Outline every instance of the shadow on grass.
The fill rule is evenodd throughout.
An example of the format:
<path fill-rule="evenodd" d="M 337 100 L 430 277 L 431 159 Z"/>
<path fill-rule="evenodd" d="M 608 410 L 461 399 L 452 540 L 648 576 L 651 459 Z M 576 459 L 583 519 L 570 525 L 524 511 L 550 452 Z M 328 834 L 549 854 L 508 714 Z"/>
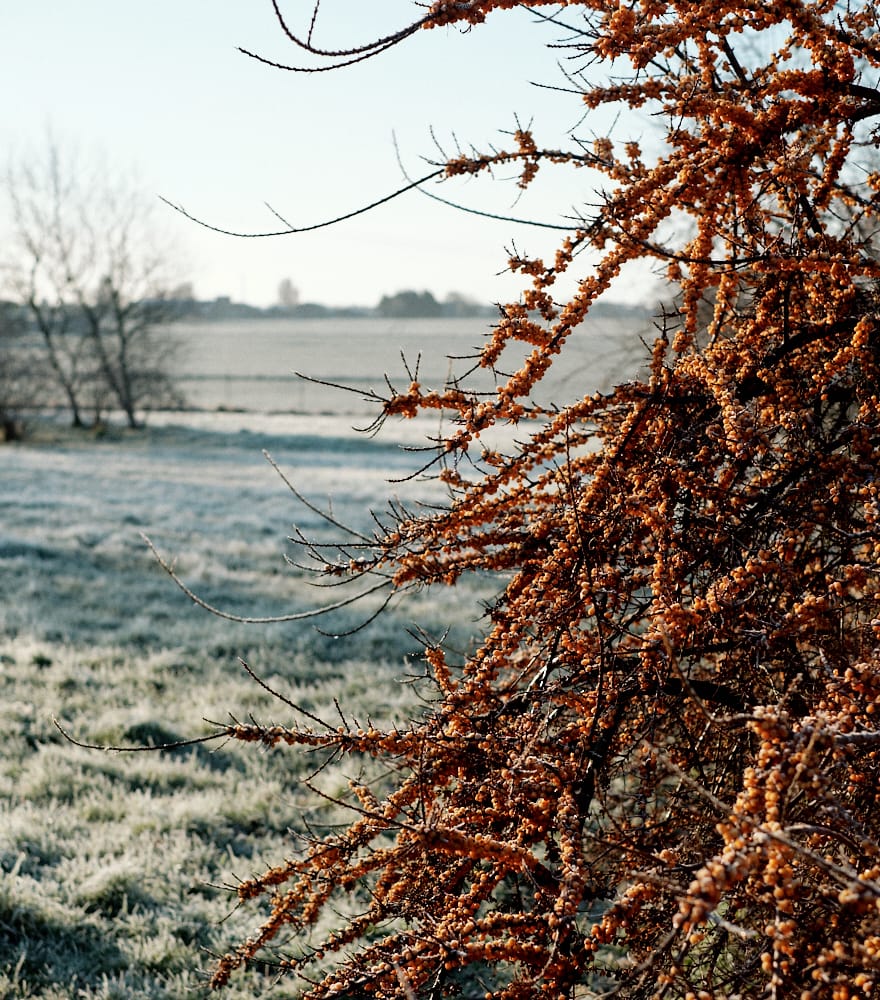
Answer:
<path fill-rule="evenodd" d="M 104 976 L 124 970 L 128 964 L 127 958 L 97 925 L 83 920 L 80 913 L 76 919 L 56 904 L 30 899 L 17 899 L 15 879 L 6 884 L 0 883 L 0 954 L 8 958 L 9 966 L 33 989 L 60 983 L 82 986 L 97 986 Z"/>

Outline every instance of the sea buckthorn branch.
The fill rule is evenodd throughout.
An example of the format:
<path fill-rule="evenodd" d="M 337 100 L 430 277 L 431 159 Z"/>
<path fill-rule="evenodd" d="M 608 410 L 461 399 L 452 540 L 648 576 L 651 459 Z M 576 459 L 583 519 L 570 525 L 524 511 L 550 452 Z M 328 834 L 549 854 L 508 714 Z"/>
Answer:
<path fill-rule="evenodd" d="M 484 573 L 499 581 L 480 642 L 457 667 L 442 643 L 425 645 L 425 667 L 437 694 L 422 716 L 399 730 L 232 724 L 224 736 L 376 762 L 387 777 L 356 782 L 345 797 L 314 791 L 339 827 L 304 837 L 296 857 L 238 886 L 240 900 L 268 907 L 260 932 L 220 961 L 215 986 L 277 941 L 280 928 L 298 932 L 278 961 L 303 980 L 303 996 L 443 997 L 479 993 L 503 1000 L 566 999 L 601 992 L 628 997 L 867 997 L 880 986 L 880 830 L 877 806 L 880 694 L 880 278 L 870 242 L 880 176 L 865 159 L 874 142 L 877 13 L 873 6 L 794 0 L 771 4 L 581 0 L 559 7 L 533 0 L 540 16 L 574 23 L 566 52 L 580 60 L 568 75 L 586 109 L 613 107 L 653 112 L 666 129 L 658 149 L 604 135 L 566 150 L 542 150 L 523 128 L 510 149 L 453 156 L 440 168 L 455 176 L 520 163 L 526 185 L 542 163 L 596 170 L 608 186 L 549 257 L 508 256 L 527 286 L 520 301 L 504 304 L 478 365 L 499 373 L 511 346 L 523 360 L 490 390 L 472 388 L 469 370 L 433 389 L 412 376 L 380 401 L 384 416 L 442 412 L 451 420 L 436 445 L 437 473 L 450 489 L 448 506 L 428 511 L 396 509 L 374 535 L 303 546 L 334 581 L 373 572 L 395 593 Z M 540 404 L 540 383 L 616 275 L 637 258 L 655 261 L 675 284 L 644 376 L 553 409 Z M 421 26 L 476 25 L 514 5 L 506 0 L 446 1 L 429 6 Z M 488 428 L 517 423 L 519 443 L 506 449 L 481 444 Z M 583 264 L 574 293 L 558 302 L 559 276 Z M 315 948 L 295 944 L 309 932 L 321 940 Z"/>

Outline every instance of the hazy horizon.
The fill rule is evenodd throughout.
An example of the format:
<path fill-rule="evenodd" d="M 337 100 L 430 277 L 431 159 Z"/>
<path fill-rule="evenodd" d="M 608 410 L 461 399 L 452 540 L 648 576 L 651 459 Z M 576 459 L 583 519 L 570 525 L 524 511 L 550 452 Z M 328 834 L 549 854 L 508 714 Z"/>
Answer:
<path fill-rule="evenodd" d="M 238 239 L 203 229 L 158 201 L 161 195 L 214 226 L 247 232 L 280 228 L 266 202 L 294 225 L 310 225 L 349 212 L 382 197 L 406 183 L 400 162 L 412 177 L 432 170 L 425 159 L 442 158 L 434 138 L 447 150 L 505 145 L 517 122 L 533 122 L 537 142 L 550 147 L 567 144 L 572 129 L 586 141 L 611 126 L 602 112 L 584 119 L 580 97 L 532 85 L 562 83 L 557 53 L 545 46 L 558 40 L 559 29 L 538 22 L 527 11 L 514 11 L 465 34 L 452 28 L 422 31 L 377 58 L 333 72 L 298 74 L 272 69 L 238 52 L 237 45 L 285 63 L 299 56 L 282 35 L 269 3 L 214 6 L 208 15 L 194 0 L 157 0 L 145 18 L 138 7 L 96 0 L 86 9 L 60 0 L 6 6 L 0 14 L 0 27 L 9 44 L 0 69 L 0 85 L 15 98 L 0 109 L 0 138 L 11 159 L 40 156 L 49 130 L 63 150 L 73 149 L 111 171 L 136 175 L 144 196 L 155 200 L 157 220 L 179 262 L 180 281 L 192 281 L 199 299 L 223 295 L 263 307 L 273 304 L 280 280 L 290 278 L 305 299 L 337 306 L 373 300 L 402 288 L 429 288 L 440 299 L 453 289 L 482 303 L 517 299 L 523 279 L 503 273 L 510 247 L 535 255 L 553 254 L 563 232 L 485 219 L 449 208 L 414 192 L 329 229 L 274 240 Z M 472 208 L 561 225 L 592 200 L 596 178 L 587 171 L 561 172 L 543 165 L 533 188 L 519 193 L 514 180 L 495 184 L 484 178 L 459 178 L 427 189 Z M 410 0 L 367 6 L 346 0 L 325 0 L 315 38 L 331 47 L 359 42 L 411 22 L 423 11 Z M 285 6 L 295 28 L 308 19 L 309 6 Z M 612 290 L 610 297 L 628 300 L 633 281 Z M 560 280 L 560 297 L 570 284 Z"/>

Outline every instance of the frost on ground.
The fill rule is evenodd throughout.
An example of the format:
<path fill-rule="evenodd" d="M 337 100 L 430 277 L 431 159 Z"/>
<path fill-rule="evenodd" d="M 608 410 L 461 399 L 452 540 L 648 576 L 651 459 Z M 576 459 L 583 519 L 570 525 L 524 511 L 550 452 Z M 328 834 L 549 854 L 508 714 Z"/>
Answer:
<path fill-rule="evenodd" d="M 297 503 L 261 454 L 265 448 L 310 500 L 321 506 L 331 497 L 335 517 L 367 531 L 392 492 L 409 502 L 441 500 L 434 483 L 387 483 L 418 467 L 421 456 L 402 451 L 389 432 L 376 440 L 354 435 L 340 418 L 246 417 L 228 415 L 163 418 L 139 435 L 116 432 L 87 444 L 73 436 L 0 450 L 0 725 L 5 736 L 0 761 L 0 998 L 180 998 L 196 988 L 212 952 L 248 935 L 260 916 L 254 910 L 234 912 L 226 886 L 282 857 L 292 829 L 321 820 L 323 805 L 300 785 L 317 761 L 289 751 L 206 745 L 167 753 L 111 754 L 72 747 L 51 724 L 54 715 L 78 738 L 91 743 L 155 745 L 205 733 L 208 719 L 226 721 L 230 713 L 284 723 L 284 709 L 244 674 L 237 657 L 312 712 L 332 717 L 335 698 L 355 715 L 402 722 L 420 710 L 418 683 L 405 680 L 421 672 L 417 644 L 406 629 L 415 622 L 437 634 L 454 623 L 451 641 L 467 645 L 481 625 L 461 613 L 476 606 L 474 596 L 450 590 L 410 600 L 352 636 L 333 638 L 368 617 L 370 608 L 355 606 L 318 621 L 326 635 L 307 622 L 255 627 L 218 620 L 192 604 L 153 560 L 139 533 L 146 532 L 189 585 L 212 603 L 241 614 L 267 616 L 316 607 L 328 596 L 283 560 L 293 522 L 307 535 L 325 531 L 315 514 Z M 295 984 L 280 986 L 269 976 L 234 986 L 230 997 L 295 996 Z M 323 789 L 332 793 L 346 778 L 338 769 L 322 772 Z M 410 444 L 423 440 L 425 431 L 406 426 Z"/>

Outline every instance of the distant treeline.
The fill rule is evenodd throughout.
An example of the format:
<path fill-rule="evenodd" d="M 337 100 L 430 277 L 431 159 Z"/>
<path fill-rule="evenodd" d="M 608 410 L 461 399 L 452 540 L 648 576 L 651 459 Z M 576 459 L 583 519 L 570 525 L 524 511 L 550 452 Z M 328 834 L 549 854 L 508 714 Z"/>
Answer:
<path fill-rule="evenodd" d="M 493 316 L 497 311 L 493 306 L 481 304 L 454 293 L 439 302 L 430 291 L 403 290 L 392 295 L 384 295 L 376 306 L 332 306 L 314 302 L 298 302 L 294 304 L 277 304 L 264 308 L 234 301 L 224 295 L 211 300 L 181 299 L 177 301 L 178 313 L 182 318 L 196 318 L 211 320 L 282 317 L 308 319 L 328 317 L 349 318 L 411 318 Z"/>
<path fill-rule="evenodd" d="M 263 308 L 235 301 L 226 296 L 204 301 L 191 298 L 178 299 L 174 303 L 176 316 L 181 319 L 200 319 L 211 321 L 232 319 L 287 318 L 299 319 L 334 318 L 388 318 L 392 319 L 494 317 L 498 315 L 497 306 L 478 302 L 452 292 L 444 300 L 437 300 L 430 291 L 403 290 L 391 295 L 384 295 L 376 306 L 333 306 L 312 302 L 283 305 L 278 304 Z M 644 303 L 628 304 L 599 302 L 594 306 L 593 313 L 597 316 L 607 316 L 644 318 L 648 309 Z"/>

